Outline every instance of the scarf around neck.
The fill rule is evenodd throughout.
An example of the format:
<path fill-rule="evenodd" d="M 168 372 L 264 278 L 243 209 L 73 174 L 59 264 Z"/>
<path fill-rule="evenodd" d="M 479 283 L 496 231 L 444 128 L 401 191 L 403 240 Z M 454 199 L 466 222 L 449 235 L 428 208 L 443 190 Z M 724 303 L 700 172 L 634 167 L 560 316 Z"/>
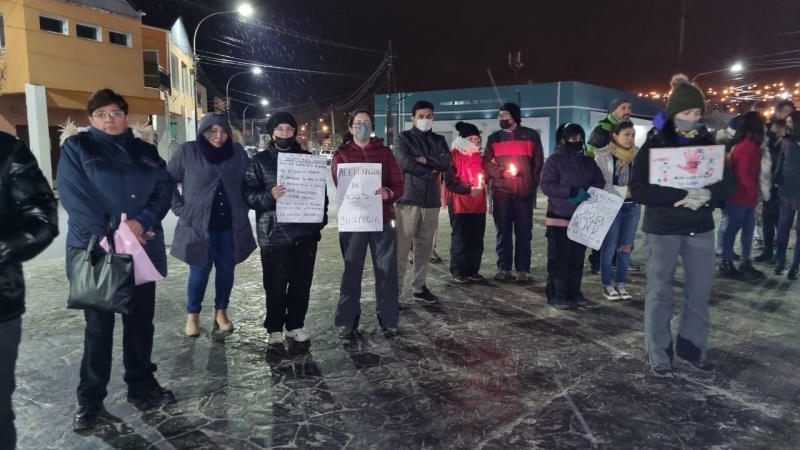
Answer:
<path fill-rule="evenodd" d="M 610 152 L 617 161 L 616 168 L 618 174 L 622 168 L 631 164 L 633 160 L 634 156 L 634 152 L 635 146 L 630 149 L 625 149 L 617 145 L 612 141 L 609 145 Z"/>
<path fill-rule="evenodd" d="M 220 164 L 232 158 L 234 151 L 234 145 L 232 139 L 230 138 L 225 142 L 221 148 L 216 148 L 201 135 L 195 141 L 198 148 L 206 160 L 210 163 L 216 165 Z"/>

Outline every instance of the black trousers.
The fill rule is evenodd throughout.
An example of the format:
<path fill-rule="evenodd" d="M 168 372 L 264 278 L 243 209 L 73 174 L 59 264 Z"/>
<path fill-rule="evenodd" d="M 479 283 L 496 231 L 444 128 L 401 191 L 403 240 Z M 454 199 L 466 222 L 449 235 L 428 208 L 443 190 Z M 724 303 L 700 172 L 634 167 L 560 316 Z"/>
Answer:
<path fill-rule="evenodd" d="M 160 386 L 154 377 L 157 367 L 151 360 L 154 335 L 153 319 L 154 315 L 156 286 L 155 282 L 135 286 L 132 301 L 134 306 L 130 314 L 122 315 L 123 331 L 123 350 L 124 380 L 128 386 L 128 393 L 136 397 Z M 112 363 L 113 337 L 116 317 L 114 313 L 103 312 L 87 308 L 84 312 L 86 324 L 83 356 L 80 371 L 80 380 L 77 390 L 78 403 L 83 406 L 99 407 L 107 395 L 107 386 L 110 379 Z"/>
<path fill-rule="evenodd" d="M 780 213 L 765 205 L 762 214 L 762 227 L 764 243 L 764 249 L 770 251 L 774 249 L 774 242 Z"/>
<path fill-rule="evenodd" d="M 582 295 L 581 288 L 586 247 L 569 239 L 567 235 L 567 227 L 548 226 L 546 232 L 548 246 L 547 259 L 548 278 L 546 291 L 549 303 L 567 302 L 578 299 Z"/>
<path fill-rule="evenodd" d="M 471 276 L 479 273 L 484 249 L 484 239 L 486 224 L 486 213 L 470 214 L 466 213 L 460 214 L 455 214 L 452 207 L 448 208 L 451 230 L 450 271 L 453 276 Z"/>
<path fill-rule="evenodd" d="M 312 282 L 317 250 L 317 240 L 309 239 L 292 246 L 266 247 L 261 249 L 261 255 L 263 283 L 266 293 L 266 314 L 264 325 L 268 333 L 281 332 L 285 329 L 289 331 L 304 327 L 304 322 L 309 303 L 310 290 Z"/>
<path fill-rule="evenodd" d="M 12 395 L 15 389 L 15 368 L 21 337 L 21 317 L 0 323 L 0 450 L 12 450 L 16 448 L 16 432 L 14 422 L 15 418 L 12 406 Z"/>

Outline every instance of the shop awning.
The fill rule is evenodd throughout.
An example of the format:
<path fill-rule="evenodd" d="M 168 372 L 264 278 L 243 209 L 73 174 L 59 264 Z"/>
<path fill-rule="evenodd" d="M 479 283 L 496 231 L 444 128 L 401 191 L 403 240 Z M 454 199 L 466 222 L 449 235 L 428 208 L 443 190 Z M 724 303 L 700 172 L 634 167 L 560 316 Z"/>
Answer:
<path fill-rule="evenodd" d="M 62 89 L 46 88 L 48 107 L 68 109 L 75 109 L 82 110 L 86 108 L 86 103 L 92 92 L 66 90 Z M 156 115 L 163 115 L 165 111 L 165 106 L 164 101 L 159 98 L 152 98 L 128 96 L 124 96 L 129 105 L 129 114 Z"/>

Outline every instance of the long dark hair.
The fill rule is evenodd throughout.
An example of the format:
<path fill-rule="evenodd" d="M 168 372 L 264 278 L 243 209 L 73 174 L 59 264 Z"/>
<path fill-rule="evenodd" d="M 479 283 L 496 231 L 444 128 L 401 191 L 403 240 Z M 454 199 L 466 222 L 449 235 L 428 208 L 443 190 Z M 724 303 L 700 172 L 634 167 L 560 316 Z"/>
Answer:
<path fill-rule="evenodd" d="M 748 138 L 761 145 L 765 135 L 766 119 L 762 114 L 756 111 L 751 111 L 746 113 L 742 116 L 731 144 L 735 145 L 742 142 Z"/>

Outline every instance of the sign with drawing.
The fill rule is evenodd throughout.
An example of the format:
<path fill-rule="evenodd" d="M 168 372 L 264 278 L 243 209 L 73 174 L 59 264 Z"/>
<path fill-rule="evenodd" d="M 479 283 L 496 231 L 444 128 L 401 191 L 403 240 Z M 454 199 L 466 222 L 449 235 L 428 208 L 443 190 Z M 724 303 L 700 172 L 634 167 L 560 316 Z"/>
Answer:
<path fill-rule="evenodd" d="M 715 183 L 722 179 L 725 161 L 725 148 L 722 144 L 712 146 L 683 147 L 673 148 L 650 148 L 650 164 L 649 183 L 658 185 L 683 189 L 699 189 Z"/>
<path fill-rule="evenodd" d="M 595 250 L 599 250 L 624 201 L 623 197 L 592 187 L 588 191 L 590 199 L 580 204 L 570 220 L 567 233 L 569 239 Z"/>

